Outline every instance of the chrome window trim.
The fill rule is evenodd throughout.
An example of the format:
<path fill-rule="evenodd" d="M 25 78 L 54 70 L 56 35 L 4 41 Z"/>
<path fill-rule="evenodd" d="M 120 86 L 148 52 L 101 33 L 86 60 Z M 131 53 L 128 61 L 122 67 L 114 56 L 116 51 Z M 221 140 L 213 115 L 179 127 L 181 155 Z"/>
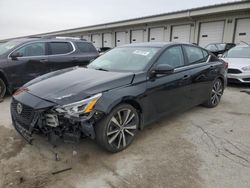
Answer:
<path fill-rule="evenodd" d="M 212 55 L 209 55 L 207 60 L 206 63 L 210 62 L 210 61 L 212 57 Z"/>
<path fill-rule="evenodd" d="M 35 43 L 43 43 L 58 42 L 70 43 L 73 49 L 72 51 L 64 54 L 48 55 L 37 56 L 33 56 L 17 57 L 21 59 L 30 58 L 34 58 L 34 57 L 38 58 L 41 57 L 39 58 L 46 57 L 61 56 L 69 55 L 75 52 L 76 50 L 75 46 L 74 46 L 73 42 L 69 41 L 31 41 L 33 42 L 29 42 L 24 44 L 13 50 L 9 53 L 8 58 L 9 59 L 11 60 L 12 58 L 10 56 L 12 53 L 18 50 L 27 45 L 29 45 Z"/>
<path fill-rule="evenodd" d="M 178 72 L 189 69 L 198 67 L 208 64 L 210 61 L 212 56 L 210 55 L 209 55 L 206 61 L 199 63 L 197 63 L 181 67 L 177 68 L 174 69 L 174 72 Z"/>
<path fill-rule="evenodd" d="M 182 67 L 181 67 L 174 69 L 174 73 L 179 72 L 185 70 L 187 70 L 193 68 L 199 67 L 207 64 L 207 62 L 200 62 L 202 63 L 198 63 L 190 65 L 189 65 Z"/>

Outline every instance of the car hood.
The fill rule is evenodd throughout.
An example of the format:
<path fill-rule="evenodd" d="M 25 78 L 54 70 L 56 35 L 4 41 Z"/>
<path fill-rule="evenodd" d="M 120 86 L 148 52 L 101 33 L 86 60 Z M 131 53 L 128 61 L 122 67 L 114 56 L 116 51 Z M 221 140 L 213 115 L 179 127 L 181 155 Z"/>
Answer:
<path fill-rule="evenodd" d="M 250 58 L 223 58 L 223 60 L 227 62 L 229 67 L 229 68 L 233 68 L 240 69 L 247 66 L 250 66 Z"/>
<path fill-rule="evenodd" d="M 65 69 L 47 74 L 31 81 L 23 86 L 26 88 L 27 92 L 40 98 L 62 105 L 82 100 L 95 94 L 103 92 L 109 90 L 127 85 L 131 83 L 134 77 L 134 73 L 128 73 L 110 72 L 95 70 L 93 69 L 81 68 L 73 68 Z"/>

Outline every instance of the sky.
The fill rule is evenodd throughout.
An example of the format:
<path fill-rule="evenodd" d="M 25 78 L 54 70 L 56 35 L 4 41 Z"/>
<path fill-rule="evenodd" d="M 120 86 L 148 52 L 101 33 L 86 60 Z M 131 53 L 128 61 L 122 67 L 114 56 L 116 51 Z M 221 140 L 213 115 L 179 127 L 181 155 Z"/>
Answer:
<path fill-rule="evenodd" d="M 231 0 L 175 0 L 104 0 L 100 1 L 88 0 L 0 0 L 0 40 L 3 39 L 28 35 L 43 33 L 80 27 L 128 19 L 151 15 L 186 9 L 228 2 Z"/>

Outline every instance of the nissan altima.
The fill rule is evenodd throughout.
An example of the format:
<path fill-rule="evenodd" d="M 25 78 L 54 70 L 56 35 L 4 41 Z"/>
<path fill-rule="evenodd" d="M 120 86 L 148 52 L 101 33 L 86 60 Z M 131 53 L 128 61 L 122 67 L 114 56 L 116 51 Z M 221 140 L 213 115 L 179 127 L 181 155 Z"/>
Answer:
<path fill-rule="evenodd" d="M 17 131 L 30 143 L 34 140 L 34 134 L 44 135 L 54 144 L 59 138 L 67 142 L 77 142 L 83 137 L 89 137 L 94 140 L 105 149 L 111 152 L 118 152 L 128 147 L 134 139 L 138 131 L 162 117 L 178 112 L 184 111 L 201 104 L 209 108 L 216 107 L 219 103 L 226 85 L 227 63 L 219 59 L 205 49 L 190 44 L 172 43 L 144 43 L 140 44 L 132 44 L 115 48 L 96 59 L 85 68 L 79 67 L 70 68 L 50 73 L 32 80 L 17 91 L 13 96 L 11 110 L 13 124 Z"/>

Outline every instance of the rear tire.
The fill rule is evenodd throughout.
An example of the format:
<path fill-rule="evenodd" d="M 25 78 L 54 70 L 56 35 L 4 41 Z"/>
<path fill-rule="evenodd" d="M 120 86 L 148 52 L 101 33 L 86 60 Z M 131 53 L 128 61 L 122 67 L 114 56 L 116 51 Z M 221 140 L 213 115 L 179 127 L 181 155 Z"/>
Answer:
<path fill-rule="evenodd" d="M 218 78 L 214 81 L 210 92 L 209 99 L 203 104 L 205 107 L 212 108 L 216 107 L 220 102 L 222 96 L 224 91 L 224 88 L 222 80 Z"/>
<path fill-rule="evenodd" d="M 0 78 L 0 99 L 1 99 L 5 96 L 6 92 L 7 88 L 6 90 L 6 85 L 2 78 Z"/>
<path fill-rule="evenodd" d="M 138 131 L 139 123 L 139 116 L 137 110 L 132 106 L 128 104 L 121 104 L 113 109 L 109 114 L 98 123 L 95 126 L 96 136 L 96 140 L 98 144 L 99 145 L 106 150 L 113 153 L 121 151 L 128 147 L 132 142 Z"/>

